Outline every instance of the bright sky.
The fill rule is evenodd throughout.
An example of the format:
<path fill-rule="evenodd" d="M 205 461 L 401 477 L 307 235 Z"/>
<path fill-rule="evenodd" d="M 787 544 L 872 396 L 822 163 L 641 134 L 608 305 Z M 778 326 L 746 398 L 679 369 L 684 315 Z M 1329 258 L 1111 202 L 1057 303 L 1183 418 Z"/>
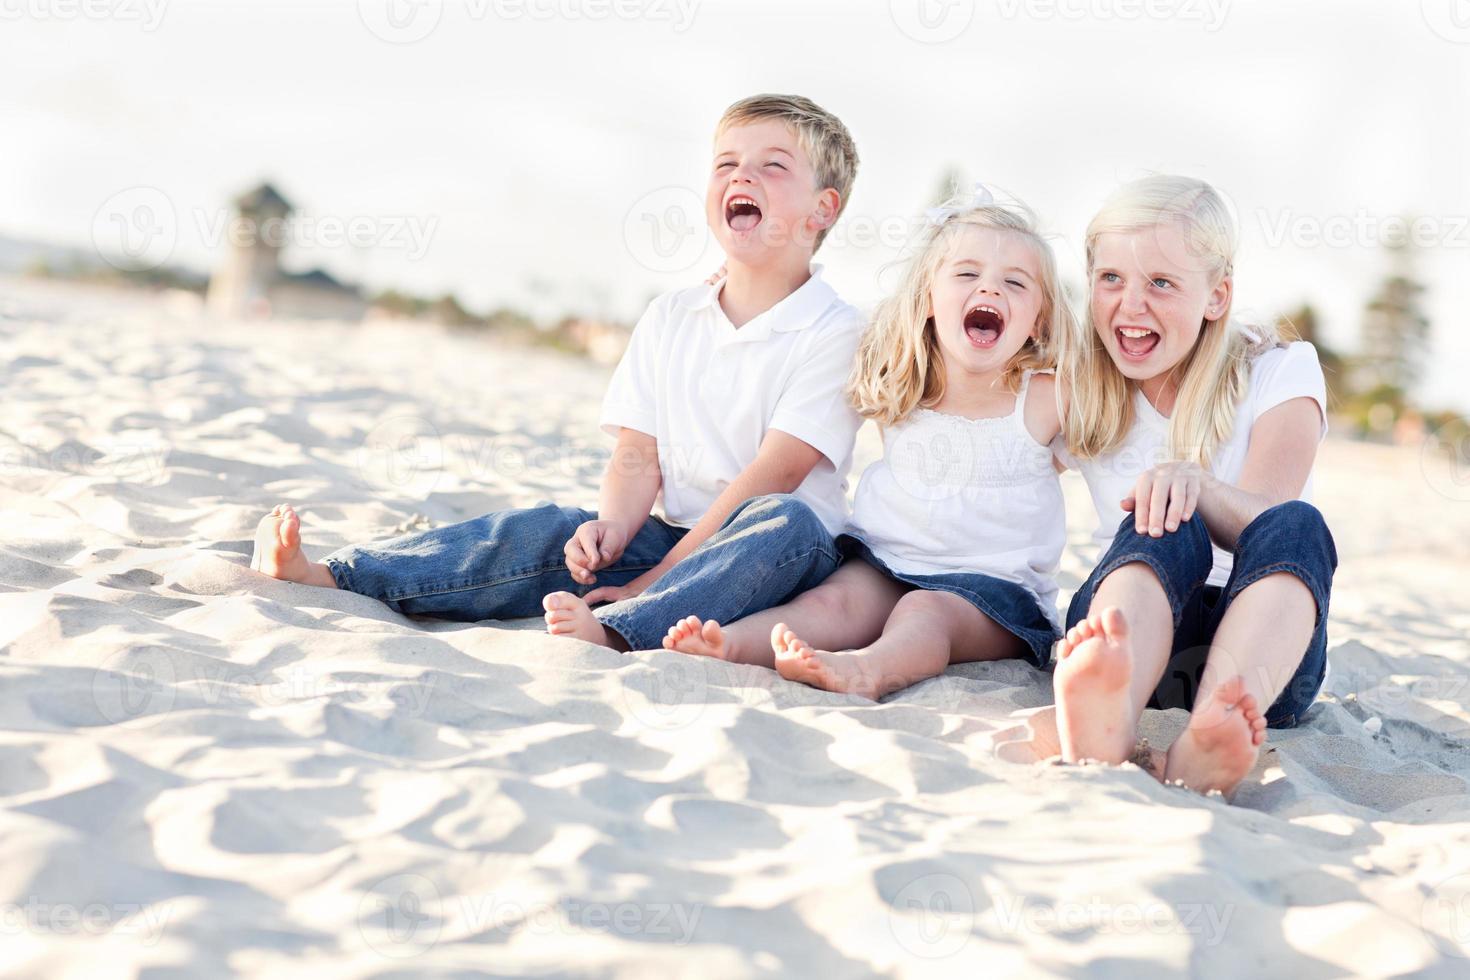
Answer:
<path fill-rule="evenodd" d="M 1237 304 L 1265 317 L 1309 299 L 1325 317 L 1329 339 L 1355 346 L 1362 303 L 1388 265 L 1378 245 L 1388 218 L 1422 215 L 1417 263 L 1434 329 L 1433 371 L 1424 400 L 1470 409 L 1470 313 L 1470 3 L 1465 0 L 809 0 L 339 0 L 0 0 L 0 234 L 87 246 L 121 242 L 142 203 L 169 260 L 207 268 L 228 197 L 269 176 L 303 211 L 290 264 L 319 265 L 372 286 L 457 292 L 474 308 L 506 303 L 634 318 L 651 294 L 701 278 L 719 262 L 699 223 L 712 126 L 726 104 L 755 91 L 802 92 L 844 118 L 864 159 L 844 223 L 819 255 L 835 285 L 855 302 L 870 303 L 889 282 L 879 271 L 896 256 L 892 227 L 921 209 L 949 166 L 1021 196 L 1060 237 L 1064 260 L 1076 276 L 1083 226 L 1113 185 L 1148 171 L 1177 171 L 1210 179 L 1233 200 L 1243 228 Z M 348 230 L 369 248 L 331 244 Z"/>

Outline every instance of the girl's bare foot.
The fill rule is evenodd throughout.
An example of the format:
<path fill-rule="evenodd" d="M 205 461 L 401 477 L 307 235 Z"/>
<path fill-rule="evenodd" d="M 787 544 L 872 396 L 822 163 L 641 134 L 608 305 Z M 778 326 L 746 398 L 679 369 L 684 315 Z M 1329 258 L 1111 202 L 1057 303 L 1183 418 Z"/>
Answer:
<path fill-rule="evenodd" d="M 1244 679 L 1238 676 L 1217 687 L 1195 705 L 1186 729 L 1168 750 L 1163 776 L 1166 782 L 1179 782 L 1203 794 L 1215 790 L 1229 794 L 1254 767 L 1260 745 L 1264 742 L 1266 722 L 1253 695 L 1246 692 Z"/>
<path fill-rule="evenodd" d="M 301 550 L 300 519 L 289 504 L 279 504 L 258 523 L 251 568 L 277 579 L 322 587 L 335 588 L 336 584 L 329 569 L 323 564 L 310 562 Z"/>
<path fill-rule="evenodd" d="M 776 668 L 783 678 L 836 693 L 856 694 L 874 701 L 887 692 L 881 689 L 879 679 L 870 677 L 864 668 L 864 655 L 857 651 L 833 652 L 813 650 L 783 623 L 773 627 L 772 640 Z"/>
<path fill-rule="evenodd" d="M 697 616 L 690 616 L 672 626 L 663 640 L 663 647 L 667 650 L 724 660 L 729 659 L 729 651 L 725 635 L 718 623 L 713 620 L 701 621 Z"/>
<path fill-rule="evenodd" d="M 622 650 L 627 649 L 620 636 L 604 627 L 583 599 L 571 593 L 562 591 L 549 594 L 542 599 L 548 634 L 579 639 L 587 642 Z"/>
<path fill-rule="evenodd" d="M 1133 665 L 1127 622 L 1120 610 L 1110 607 L 1077 624 L 1058 645 L 1054 680 L 1057 734 L 1063 759 L 1069 763 L 1087 759 L 1117 764 L 1127 761 L 1134 752 L 1137 720 L 1129 694 Z"/>

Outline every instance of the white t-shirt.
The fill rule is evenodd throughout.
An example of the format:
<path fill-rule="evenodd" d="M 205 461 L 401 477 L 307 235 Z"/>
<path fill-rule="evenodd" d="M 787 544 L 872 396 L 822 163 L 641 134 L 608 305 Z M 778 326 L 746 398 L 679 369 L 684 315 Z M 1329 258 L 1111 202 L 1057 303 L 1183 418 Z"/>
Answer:
<path fill-rule="evenodd" d="M 663 483 L 661 494 L 663 517 L 671 524 L 692 528 L 726 487 L 754 460 L 768 429 L 778 429 L 807 443 L 824 455 L 796 492 L 834 535 L 843 529 L 847 513 L 846 492 L 855 436 L 861 421 L 843 394 L 865 321 L 857 309 L 842 301 L 813 265 L 811 278 L 782 301 L 737 329 L 725 315 L 717 299 L 724 282 L 671 292 L 654 300 L 636 326 L 628 349 L 614 373 L 603 403 L 600 425 L 612 436 L 625 426 L 656 438 Z"/>
<path fill-rule="evenodd" d="M 884 456 L 864 471 L 855 495 L 850 530 L 896 573 L 921 575 L 979 572 L 1024 586 L 1032 593 L 1053 623 L 1059 625 L 1055 575 L 1065 543 L 1066 522 L 1063 496 L 1050 447 L 1037 442 L 1026 427 L 1024 408 L 1031 377 L 1028 373 L 1013 411 L 1002 417 L 974 419 L 922 409 L 883 432 Z"/>
<path fill-rule="evenodd" d="M 1290 400 L 1304 396 L 1315 400 L 1322 414 L 1321 438 L 1327 434 L 1325 381 L 1315 348 L 1309 343 L 1299 342 L 1262 352 L 1252 363 L 1248 387 L 1239 404 L 1231 437 L 1213 453 L 1211 469 L 1216 477 L 1232 486 L 1238 483 L 1248 451 L 1252 426 L 1264 413 Z M 1122 444 L 1112 453 L 1086 460 L 1076 460 L 1065 449 L 1061 436 L 1054 445 L 1059 459 L 1084 475 L 1100 521 L 1093 538 L 1103 546 L 1111 541 L 1125 515 L 1120 502 L 1133 491 L 1138 477 L 1146 470 L 1169 461 L 1168 440 L 1169 419 L 1158 413 L 1139 390 L 1134 393 L 1135 423 Z M 1223 588 L 1233 567 L 1233 555 L 1215 545 L 1214 566 L 1206 584 Z M 1310 474 L 1299 499 L 1309 502 L 1313 491 Z"/>

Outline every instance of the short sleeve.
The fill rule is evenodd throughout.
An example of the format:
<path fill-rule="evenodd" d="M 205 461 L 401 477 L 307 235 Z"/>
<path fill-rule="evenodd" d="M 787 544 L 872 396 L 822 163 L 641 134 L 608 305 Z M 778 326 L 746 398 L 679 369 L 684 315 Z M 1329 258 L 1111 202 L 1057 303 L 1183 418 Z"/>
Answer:
<path fill-rule="evenodd" d="M 603 400 L 600 423 L 603 430 L 615 438 L 621 428 L 629 428 L 657 438 L 657 424 L 656 357 L 661 326 L 665 319 L 661 301 L 655 300 L 648 308 L 635 326 L 627 348 L 614 372 Z"/>
<path fill-rule="evenodd" d="M 1317 403 L 1322 421 L 1321 436 L 1325 437 L 1327 430 L 1327 415 L 1325 379 L 1315 347 L 1308 342 L 1295 342 L 1284 348 L 1278 348 L 1262 355 L 1253 370 L 1252 387 L 1252 424 L 1268 411 L 1290 400 L 1303 397 L 1310 398 Z"/>
<path fill-rule="evenodd" d="M 861 316 L 854 309 L 851 318 L 817 335 L 801 363 L 788 379 L 779 397 L 769 426 L 800 439 L 819 451 L 836 467 L 844 465 L 851 455 L 862 420 L 847 400 L 846 388 L 862 331 Z"/>
<path fill-rule="evenodd" d="M 1065 433 L 1062 432 L 1055 436 L 1049 446 L 1053 455 L 1062 465 L 1071 470 L 1080 470 L 1079 462 L 1068 448 Z"/>

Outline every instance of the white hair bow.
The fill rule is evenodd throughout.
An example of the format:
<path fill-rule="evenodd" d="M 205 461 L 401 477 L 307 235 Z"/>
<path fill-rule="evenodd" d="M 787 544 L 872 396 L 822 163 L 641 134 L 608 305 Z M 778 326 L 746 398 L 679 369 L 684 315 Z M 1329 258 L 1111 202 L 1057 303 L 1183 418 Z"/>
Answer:
<path fill-rule="evenodd" d="M 971 199 L 960 206 L 944 206 L 927 209 L 925 213 L 929 224 L 933 226 L 941 226 L 956 215 L 963 211 L 988 205 L 994 203 L 994 196 L 986 185 L 981 182 L 975 182 Z"/>

